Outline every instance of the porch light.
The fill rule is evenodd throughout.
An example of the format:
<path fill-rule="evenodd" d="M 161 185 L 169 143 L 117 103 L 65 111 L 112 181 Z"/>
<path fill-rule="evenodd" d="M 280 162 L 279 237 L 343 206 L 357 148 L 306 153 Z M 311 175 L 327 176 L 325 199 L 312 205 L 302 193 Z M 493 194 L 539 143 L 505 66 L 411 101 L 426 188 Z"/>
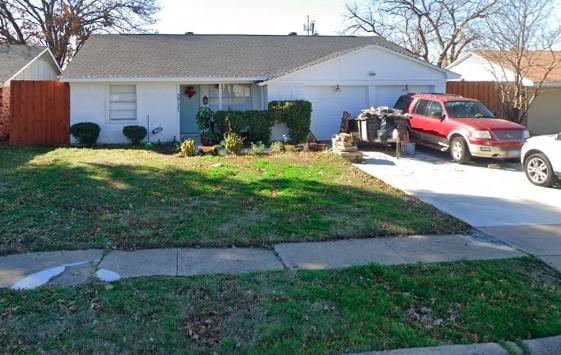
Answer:
<path fill-rule="evenodd" d="M 339 92 L 343 91 L 342 90 L 339 84 L 337 84 L 334 89 L 334 91 L 338 93 Z"/>

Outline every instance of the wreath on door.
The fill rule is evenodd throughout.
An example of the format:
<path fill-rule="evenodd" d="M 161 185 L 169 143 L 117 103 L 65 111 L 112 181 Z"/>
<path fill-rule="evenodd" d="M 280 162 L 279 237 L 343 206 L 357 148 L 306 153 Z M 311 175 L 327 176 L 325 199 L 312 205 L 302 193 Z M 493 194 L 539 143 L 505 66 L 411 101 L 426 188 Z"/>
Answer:
<path fill-rule="evenodd" d="M 190 99 L 197 93 L 195 87 L 193 86 L 187 86 L 185 89 L 185 95 Z"/>

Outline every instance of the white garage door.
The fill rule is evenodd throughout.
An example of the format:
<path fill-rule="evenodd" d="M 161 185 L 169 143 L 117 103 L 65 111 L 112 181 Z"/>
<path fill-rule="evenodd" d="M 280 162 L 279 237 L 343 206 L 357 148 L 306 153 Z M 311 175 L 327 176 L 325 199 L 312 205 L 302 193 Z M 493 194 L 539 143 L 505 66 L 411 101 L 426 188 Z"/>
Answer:
<path fill-rule="evenodd" d="M 339 131 L 343 111 L 348 111 L 355 117 L 360 111 L 368 106 L 367 97 L 368 90 L 366 86 L 341 86 L 339 92 L 336 92 L 333 86 L 311 86 L 305 88 L 305 99 L 312 103 L 312 113 L 311 130 L 318 140 L 328 140 Z"/>
<path fill-rule="evenodd" d="M 387 86 L 376 86 L 376 97 L 375 106 L 384 106 L 393 107 L 399 97 L 404 94 L 409 93 L 428 93 L 433 91 L 433 87 L 429 85 L 425 86 L 408 86 L 406 91 L 404 85 L 391 85 Z"/>

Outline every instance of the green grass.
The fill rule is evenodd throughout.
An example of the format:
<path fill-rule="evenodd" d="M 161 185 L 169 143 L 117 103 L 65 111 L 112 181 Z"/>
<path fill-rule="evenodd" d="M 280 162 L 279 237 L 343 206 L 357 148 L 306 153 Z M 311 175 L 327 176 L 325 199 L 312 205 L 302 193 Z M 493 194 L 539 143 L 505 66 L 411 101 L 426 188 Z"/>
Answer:
<path fill-rule="evenodd" d="M 237 276 L 211 276 L 191 278 L 161 278 L 124 280 L 111 285 L 95 283 L 79 288 L 48 288 L 29 291 L 0 290 L 0 348 L 6 351 L 113 353 L 127 352 L 192 353 L 336 353 L 460 343 L 503 341 L 549 336 L 561 333 L 561 284 L 556 273 L 531 257 L 511 260 L 385 267 L 375 265 L 334 271 L 275 272 Z M 410 315 L 418 312 L 428 319 L 419 321 Z"/>
<path fill-rule="evenodd" d="M 436 233 L 450 233 L 467 231 L 466 225 L 368 176 L 341 159 L 326 153 L 299 153 L 260 157 L 203 157 L 185 158 L 142 149 L 13 148 L 0 147 L 0 254 L 33 250 L 100 248 L 147 248 L 167 246 L 269 246 L 275 242 Z"/>

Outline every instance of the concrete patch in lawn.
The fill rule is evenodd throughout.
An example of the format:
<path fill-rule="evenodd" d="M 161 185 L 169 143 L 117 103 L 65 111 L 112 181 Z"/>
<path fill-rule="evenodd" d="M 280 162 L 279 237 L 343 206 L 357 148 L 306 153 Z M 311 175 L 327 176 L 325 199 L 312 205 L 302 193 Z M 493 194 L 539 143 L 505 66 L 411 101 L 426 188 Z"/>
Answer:
<path fill-rule="evenodd" d="M 102 250 L 83 250 L 79 251 L 62 251 L 31 253 L 10 255 L 5 257 L 0 265 L 0 287 L 9 287 L 19 282 L 24 288 L 37 287 L 47 282 L 52 278 L 64 272 L 67 267 L 90 262 L 96 262 L 100 260 L 102 255 Z"/>
<path fill-rule="evenodd" d="M 117 274 L 124 278 L 147 276 L 177 276 L 177 249 L 154 249 L 152 250 L 122 251 L 112 251 L 106 255 L 99 266 L 100 269 L 105 269 Z"/>
<path fill-rule="evenodd" d="M 495 236 L 512 245 L 514 245 L 527 252 L 536 256 L 547 255 L 561 255 L 561 225 L 522 225 L 520 226 L 502 226 L 488 227 L 480 228 L 485 232 Z"/>
<path fill-rule="evenodd" d="M 341 268 L 372 263 L 378 263 L 388 265 L 403 264 L 407 261 L 389 247 L 382 238 L 378 239 L 345 240 L 329 242 L 288 243 L 276 245 L 274 248 L 285 264 L 288 268 L 309 269 L 320 269 Z"/>
<path fill-rule="evenodd" d="M 479 241 L 475 241 L 466 236 L 450 235 L 430 235 L 428 236 L 415 236 L 399 238 L 389 238 L 385 239 L 386 243 L 398 254 L 404 258 L 408 263 L 423 262 L 447 262 L 461 260 L 475 260 L 496 259 L 518 257 L 525 255 L 506 245 Z"/>
<path fill-rule="evenodd" d="M 238 248 L 211 248 L 207 249 L 178 249 L 178 276 L 189 276 L 201 274 L 233 274 L 262 271 L 282 270 L 284 267 L 272 251 L 256 249 Z"/>

